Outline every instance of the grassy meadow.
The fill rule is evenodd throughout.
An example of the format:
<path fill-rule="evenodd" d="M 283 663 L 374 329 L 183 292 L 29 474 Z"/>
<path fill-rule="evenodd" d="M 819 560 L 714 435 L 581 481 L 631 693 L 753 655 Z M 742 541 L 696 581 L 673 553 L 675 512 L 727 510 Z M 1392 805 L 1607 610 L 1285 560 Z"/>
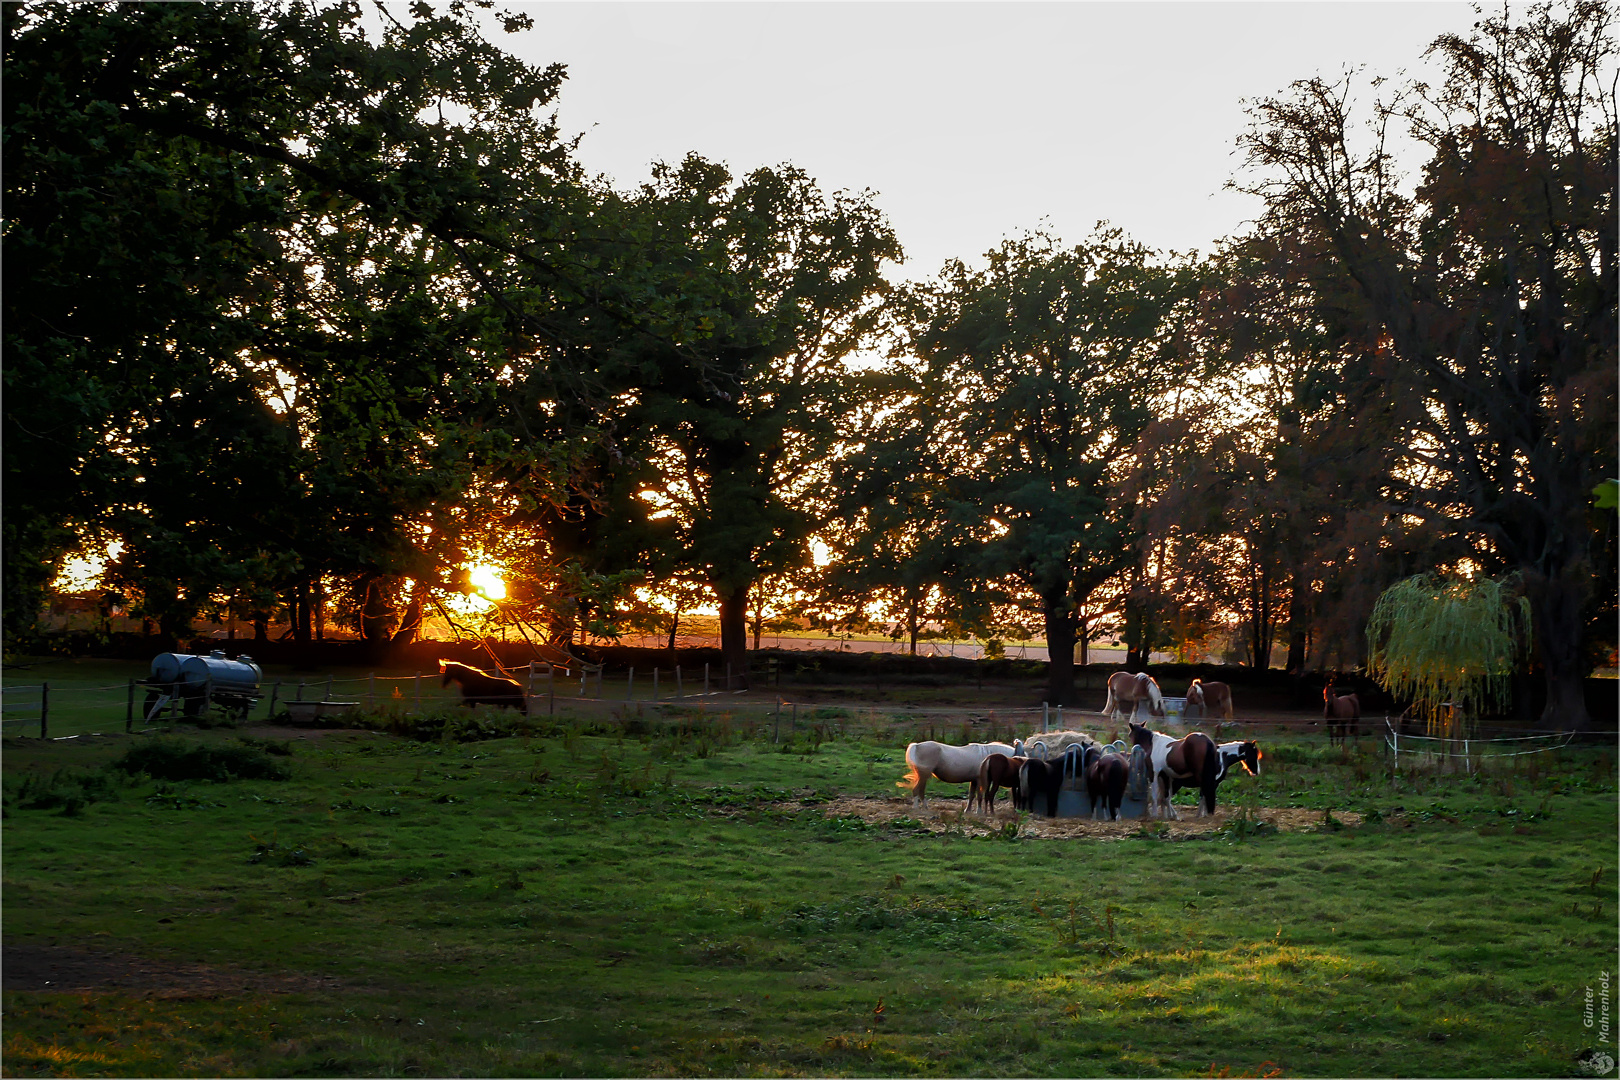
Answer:
<path fill-rule="evenodd" d="M 398 724 L 282 737 L 249 727 L 49 742 L 9 736 L 4 744 L 5 947 L 54 947 L 224 975 L 197 987 L 6 990 L 3 1056 L 7 1076 L 840 1075 L 1563 1076 L 1596 1038 L 1583 1024 L 1583 994 L 1616 960 L 1616 786 L 1613 748 L 1572 748 L 1466 774 L 1392 778 L 1372 739 L 1347 752 L 1307 736 L 1264 737 L 1265 774 L 1226 781 L 1222 805 L 1354 811 L 1363 823 L 1279 833 L 1238 814 L 1220 832 L 1188 840 L 1133 822 L 1106 839 L 1034 840 L 1010 813 L 992 835 L 827 814 L 835 796 L 893 797 L 912 723 L 892 714 L 823 706 L 773 742 L 770 720 L 670 708 L 620 709 L 611 722 L 559 718 L 469 742 L 472 727 Z M 258 779 L 166 779 L 107 766 L 206 759 Z"/>

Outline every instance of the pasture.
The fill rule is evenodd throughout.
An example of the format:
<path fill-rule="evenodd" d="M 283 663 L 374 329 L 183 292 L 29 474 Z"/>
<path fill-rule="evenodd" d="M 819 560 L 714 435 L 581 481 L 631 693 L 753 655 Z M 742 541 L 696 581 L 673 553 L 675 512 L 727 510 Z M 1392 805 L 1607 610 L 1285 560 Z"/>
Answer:
<path fill-rule="evenodd" d="M 928 733 L 899 709 L 824 704 L 778 732 L 764 711 L 624 706 L 610 713 L 444 726 L 365 730 L 179 729 L 160 746 L 235 752 L 275 766 L 264 778 L 208 782 L 105 769 L 152 736 L 5 740 L 5 1071 L 10 1075 L 1131 1075 L 1566 1076 L 1597 1035 L 1583 1025 L 1585 990 L 1616 965 L 1616 790 L 1613 748 L 1576 747 L 1491 765 L 1479 773 L 1392 777 L 1373 740 L 1339 750 L 1317 735 L 1261 733 L 1265 772 L 1224 782 L 1219 819 L 1196 831 L 1136 820 L 1066 832 L 1040 820 L 960 815 L 964 786 L 935 784 L 922 811 L 896 799 L 905 741 Z M 1189 818 L 1195 790 L 1177 798 Z"/>

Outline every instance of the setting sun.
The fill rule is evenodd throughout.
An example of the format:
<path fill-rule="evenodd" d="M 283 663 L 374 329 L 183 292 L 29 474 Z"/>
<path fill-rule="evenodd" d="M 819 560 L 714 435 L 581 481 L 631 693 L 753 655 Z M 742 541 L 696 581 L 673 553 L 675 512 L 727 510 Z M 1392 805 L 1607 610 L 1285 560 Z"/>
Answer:
<path fill-rule="evenodd" d="M 500 600 L 506 598 L 506 591 L 503 580 L 499 574 L 498 568 L 485 564 L 481 564 L 469 568 L 468 575 L 471 584 L 480 595 L 492 600 Z"/>

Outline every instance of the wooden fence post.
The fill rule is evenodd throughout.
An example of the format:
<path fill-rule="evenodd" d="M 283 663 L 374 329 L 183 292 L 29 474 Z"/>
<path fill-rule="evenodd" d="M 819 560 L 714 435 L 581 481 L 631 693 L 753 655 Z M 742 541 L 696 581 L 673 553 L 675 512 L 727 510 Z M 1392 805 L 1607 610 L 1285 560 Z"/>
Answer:
<path fill-rule="evenodd" d="M 652 700 L 655 704 L 659 699 L 659 670 L 656 666 L 653 670 Z"/>
<path fill-rule="evenodd" d="M 773 744 L 779 743 L 779 731 L 782 701 L 777 695 L 774 715 L 773 730 Z"/>
<path fill-rule="evenodd" d="M 626 701 L 628 702 L 633 699 L 634 666 L 628 668 Z"/>
<path fill-rule="evenodd" d="M 322 700 L 324 701 L 328 701 L 332 700 L 333 677 L 329 674 L 326 685 L 325 691 Z"/>
<path fill-rule="evenodd" d="M 368 710 L 375 709 L 375 671 L 369 673 L 368 677 L 367 706 Z"/>
<path fill-rule="evenodd" d="M 130 678 L 128 688 L 128 694 L 126 710 L 125 733 L 132 733 L 133 710 L 135 691 L 135 680 Z"/>
<path fill-rule="evenodd" d="M 675 670 L 675 675 L 677 687 L 676 699 L 679 700 L 684 697 L 682 681 L 681 665 L 676 665 Z"/>
<path fill-rule="evenodd" d="M 548 715 L 554 716 L 555 712 L 555 666 L 548 663 Z"/>
<path fill-rule="evenodd" d="M 276 679 L 273 685 L 268 709 L 266 717 L 268 719 L 274 716 L 274 710 L 281 683 L 281 679 Z"/>
<path fill-rule="evenodd" d="M 710 664 L 705 661 L 704 670 L 704 696 L 707 697 L 710 692 Z"/>
<path fill-rule="evenodd" d="M 41 691 L 40 739 L 47 739 L 48 725 L 48 682 L 42 682 Z"/>

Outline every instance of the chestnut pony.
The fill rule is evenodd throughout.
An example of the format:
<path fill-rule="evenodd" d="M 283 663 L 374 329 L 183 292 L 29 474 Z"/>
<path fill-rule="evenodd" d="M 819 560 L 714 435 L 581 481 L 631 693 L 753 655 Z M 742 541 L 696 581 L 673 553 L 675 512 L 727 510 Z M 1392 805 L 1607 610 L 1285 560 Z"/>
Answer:
<path fill-rule="evenodd" d="M 1180 739 L 1150 730 L 1133 721 L 1129 726 L 1132 745 L 1142 745 L 1149 755 L 1149 808 L 1157 816 L 1180 820 L 1170 797 L 1181 787 L 1197 785 L 1200 790 L 1199 817 L 1213 815 L 1216 807 L 1216 789 L 1233 765 L 1240 764 L 1253 775 L 1259 774 L 1261 756 L 1257 744 L 1251 741 L 1216 745 L 1210 737 L 1200 732 L 1194 732 Z"/>
<path fill-rule="evenodd" d="M 1359 742 L 1359 727 L 1360 709 L 1358 696 L 1354 693 L 1335 695 L 1331 686 L 1324 689 L 1324 719 L 1326 720 L 1331 744 L 1342 744 L 1347 730 Z"/>

